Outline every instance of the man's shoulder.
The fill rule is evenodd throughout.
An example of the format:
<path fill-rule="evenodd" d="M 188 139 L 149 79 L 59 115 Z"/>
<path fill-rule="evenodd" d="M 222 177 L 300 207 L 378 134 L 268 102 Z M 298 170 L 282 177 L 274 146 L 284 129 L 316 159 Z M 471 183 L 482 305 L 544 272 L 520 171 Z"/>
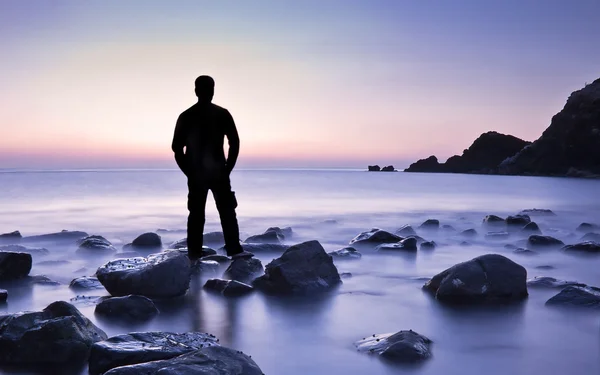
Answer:
<path fill-rule="evenodd" d="M 225 108 L 216 104 L 212 103 L 213 110 L 220 114 L 229 114 L 229 111 Z"/>
<path fill-rule="evenodd" d="M 195 111 L 197 105 L 195 104 L 185 110 L 180 114 L 180 117 L 186 117 L 195 112 Z"/>

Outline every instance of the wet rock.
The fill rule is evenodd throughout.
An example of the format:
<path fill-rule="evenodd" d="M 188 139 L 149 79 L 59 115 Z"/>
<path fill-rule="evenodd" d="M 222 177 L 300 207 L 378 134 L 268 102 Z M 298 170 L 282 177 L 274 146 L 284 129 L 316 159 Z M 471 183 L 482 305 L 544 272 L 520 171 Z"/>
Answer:
<path fill-rule="evenodd" d="M 101 296 L 77 295 L 77 296 L 70 299 L 69 302 L 74 305 L 81 306 L 85 306 L 87 307 L 96 305 L 106 298 L 106 296 Z"/>
<path fill-rule="evenodd" d="M 351 247 L 344 247 L 344 248 L 328 253 L 330 255 L 335 259 L 340 259 L 357 260 L 361 258 L 362 257 L 361 253 L 356 250 L 355 248 Z"/>
<path fill-rule="evenodd" d="M 223 232 L 208 232 L 203 234 L 203 243 L 207 245 L 218 246 L 220 246 L 224 244 L 224 237 Z"/>
<path fill-rule="evenodd" d="M 418 227 L 421 229 L 431 230 L 435 230 L 439 229 L 440 225 L 440 224 L 439 220 L 435 219 L 429 219 L 427 220 Z"/>
<path fill-rule="evenodd" d="M 92 375 L 100 374 L 118 367 L 174 358 L 206 347 L 218 346 L 218 340 L 215 336 L 198 332 L 177 333 L 165 332 L 137 332 L 112 337 L 106 340 L 95 343 L 91 348 L 89 360 L 89 370 Z M 138 374 L 146 374 L 144 371 Z"/>
<path fill-rule="evenodd" d="M 531 223 L 526 224 L 522 229 L 523 232 L 530 233 L 540 234 L 542 233 L 538 225 L 534 222 L 529 222 Z"/>
<path fill-rule="evenodd" d="M 535 235 L 531 235 L 528 239 L 528 245 L 532 247 L 553 247 L 564 246 L 564 243 L 562 241 L 550 236 Z"/>
<path fill-rule="evenodd" d="M 8 291 L 4 289 L 0 289 L 0 303 L 3 303 L 7 301 L 8 295 Z"/>
<path fill-rule="evenodd" d="M 510 237 L 510 234 L 507 232 L 502 232 L 504 231 L 500 232 L 489 232 L 485 235 L 485 239 L 490 240 L 502 240 L 506 239 Z"/>
<path fill-rule="evenodd" d="M 526 283 L 527 273 L 524 267 L 501 255 L 495 254 L 486 254 L 456 265 L 435 276 L 425 284 L 424 289 L 432 292 L 438 300 L 451 303 L 468 303 L 504 300 L 517 300 L 525 298 L 528 294 Z"/>
<path fill-rule="evenodd" d="M 58 282 L 53 280 L 44 275 L 35 275 L 33 276 L 28 276 L 22 279 L 18 280 L 23 281 L 31 285 L 40 285 L 51 286 L 55 286 L 62 285 Z"/>
<path fill-rule="evenodd" d="M 193 254 L 194 258 L 203 257 L 217 254 L 217 251 L 206 246 L 203 246 L 201 251 L 197 255 L 195 251 Z M 175 249 L 168 249 L 171 250 L 176 250 L 181 252 L 187 255 L 189 255 L 189 249 L 186 247 L 180 248 L 182 247 Z"/>
<path fill-rule="evenodd" d="M 343 272 L 345 273 L 341 273 L 340 276 L 341 279 L 346 279 L 351 278 L 353 277 L 352 273 L 348 272 Z"/>
<path fill-rule="evenodd" d="M 172 249 L 176 250 L 181 249 L 187 249 L 187 238 L 183 238 L 172 243 L 168 246 L 168 249 Z"/>
<path fill-rule="evenodd" d="M 530 223 L 531 221 L 530 217 L 528 215 L 518 214 L 520 215 L 508 216 L 506 219 L 506 224 L 510 226 L 517 226 L 522 227 Z"/>
<path fill-rule="evenodd" d="M 374 165 L 372 166 L 368 166 L 368 171 L 373 172 L 377 172 L 381 171 L 381 167 L 378 165 Z"/>
<path fill-rule="evenodd" d="M 32 242 L 67 242 L 76 241 L 82 238 L 89 236 L 87 233 L 79 231 L 68 231 L 64 230 L 60 232 L 41 235 L 24 237 L 22 238 L 21 242 L 31 243 Z"/>
<path fill-rule="evenodd" d="M 505 220 L 502 218 L 498 216 L 494 215 L 488 215 L 483 219 L 483 223 L 487 225 L 493 225 L 495 226 L 502 225 L 506 224 Z"/>
<path fill-rule="evenodd" d="M 92 344 L 107 338 L 106 334 L 91 322 L 72 305 L 66 302 L 60 301 L 51 304 L 42 311 L 38 312 L 29 312 L 0 316 L 0 363 L 9 364 L 58 363 L 64 364 L 85 360 L 88 356 L 89 350 Z"/>
<path fill-rule="evenodd" d="M 420 244 L 420 250 L 432 250 L 436 248 L 437 244 L 433 241 L 427 241 Z"/>
<path fill-rule="evenodd" d="M 275 231 L 267 231 L 262 234 L 251 236 L 247 238 L 244 242 L 247 243 L 260 243 L 273 244 L 277 244 L 284 240 L 284 236 Z"/>
<path fill-rule="evenodd" d="M 397 243 L 391 244 L 384 244 L 377 246 L 375 250 L 378 251 L 399 250 L 410 251 L 417 251 L 417 239 L 413 237 L 409 237 L 404 239 Z"/>
<path fill-rule="evenodd" d="M 518 248 L 514 250 L 513 249 L 513 253 L 521 255 L 526 255 L 530 256 L 534 255 L 538 255 L 538 253 L 534 251 L 527 249 L 522 248 Z"/>
<path fill-rule="evenodd" d="M 243 250 L 254 254 L 259 253 L 277 253 L 281 254 L 290 247 L 289 245 L 270 243 L 271 244 L 265 243 L 241 243 Z M 223 247 L 218 250 L 225 252 L 227 250 Z"/>
<path fill-rule="evenodd" d="M 538 216 L 556 216 L 556 214 L 552 211 L 548 209 L 539 209 L 533 208 L 535 209 L 526 209 L 520 212 L 521 215 Z"/>
<path fill-rule="evenodd" d="M 399 228 L 396 232 L 397 235 L 400 236 L 404 237 L 417 234 L 415 230 L 409 225 L 404 225 L 403 227 Z"/>
<path fill-rule="evenodd" d="M 477 232 L 475 229 L 468 229 L 461 232 L 460 235 L 464 237 L 473 237 L 477 236 L 478 233 Z"/>
<path fill-rule="evenodd" d="M 563 246 L 563 250 L 567 252 L 576 252 L 587 253 L 600 254 L 600 244 L 594 242 L 588 241 L 589 242 L 584 242 L 571 245 L 568 245 L 564 247 Z"/>
<path fill-rule="evenodd" d="M 536 266 L 535 269 L 548 270 L 556 269 L 554 268 L 556 267 L 549 265 L 539 265 L 541 266 Z"/>
<path fill-rule="evenodd" d="M 181 375 L 216 374 L 221 375 L 263 375 L 262 371 L 254 361 L 248 356 L 239 351 L 219 346 L 214 346 L 205 348 L 167 360 L 156 361 L 133 365 L 115 368 L 105 373 L 105 375 L 137 375 L 141 374 L 148 375 L 176 374 Z"/>
<path fill-rule="evenodd" d="M 75 278 L 70 282 L 69 286 L 71 289 L 78 290 L 101 289 L 105 289 L 96 277 L 91 277 L 85 276 L 83 277 Z"/>
<path fill-rule="evenodd" d="M 157 249 L 162 248 L 162 241 L 161 237 L 157 234 L 152 232 L 148 232 L 141 235 L 134 239 L 131 244 L 133 248 L 146 249 Z"/>
<path fill-rule="evenodd" d="M 89 236 L 79 240 L 76 242 L 79 246 L 75 253 L 86 255 L 90 255 L 112 253 L 116 253 L 117 249 L 113 247 L 111 243 L 103 237 L 94 235 L 93 236 Z"/>
<path fill-rule="evenodd" d="M 456 232 L 456 230 L 453 226 L 446 224 L 441 226 L 441 229 L 447 232 Z"/>
<path fill-rule="evenodd" d="M 549 299 L 546 303 L 546 305 L 555 306 L 576 307 L 598 309 L 600 308 L 600 289 L 594 287 L 568 286 L 556 295 Z"/>
<path fill-rule="evenodd" d="M 142 257 L 115 260 L 107 263 L 99 268 L 96 273 L 97 278 L 112 296 L 123 296 L 133 294 L 145 296 L 151 298 L 165 298 L 183 295 L 189 287 L 191 272 L 190 260 L 186 255 L 178 251 L 174 250 L 151 255 L 146 258 Z"/>
<path fill-rule="evenodd" d="M 351 240 L 349 244 L 375 244 L 373 245 L 388 243 L 395 243 L 401 241 L 403 238 L 383 230 L 377 228 L 373 228 L 373 229 L 367 232 L 363 232 Z"/>
<path fill-rule="evenodd" d="M 234 280 L 244 283 L 250 283 L 257 277 L 263 274 L 264 270 L 262 264 L 259 259 L 255 258 L 239 258 L 234 260 L 233 260 L 223 275 L 225 279 Z"/>
<path fill-rule="evenodd" d="M 293 231 L 291 227 L 282 227 L 284 228 L 276 227 L 270 227 L 264 232 L 275 232 L 276 234 L 284 239 L 288 239 L 292 237 L 293 233 Z"/>
<path fill-rule="evenodd" d="M 16 252 L 0 252 L 0 280 L 10 280 L 22 278 L 27 276 L 31 270 L 32 266 L 32 258 L 31 254 Z"/>
<path fill-rule="evenodd" d="M 585 284 L 577 283 L 579 282 L 571 281 L 559 280 L 552 277 L 543 277 L 538 276 L 527 280 L 527 287 L 552 288 L 563 288 L 569 286 L 585 286 Z"/>
<path fill-rule="evenodd" d="M 204 288 L 218 292 L 226 296 L 237 296 L 246 294 L 251 293 L 254 289 L 253 287 L 247 284 L 234 280 L 210 279 L 205 283 Z"/>
<path fill-rule="evenodd" d="M 200 258 L 200 261 L 215 261 L 222 265 L 227 264 L 231 262 L 230 258 L 224 255 L 218 254 L 214 254 L 216 255 L 210 255 Z"/>
<path fill-rule="evenodd" d="M 592 232 L 600 229 L 600 226 L 590 223 L 585 223 L 585 222 L 581 224 L 576 228 L 576 231 L 581 232 Z"/>
<path fill-rule="evenodd" d="M 47 249 L 43 248 L 38 248 L 30 247 L 19 245 L 12 244 L 10 245 L 6 245 L 0 246 L 0 252 L 8 252 L 25 253 L 30 254 L 33 256 L 45 256 L 50 253 Z"/>
<path fill-rule="evenodd" d="M 216 274 L 220 268 L 220 264 L 218 262 L 209 260 L 207 261 L 199 260 L 192 262 L 192 273 L 197 275 L 198 274 Z"/>
<path fill-rule="evenodd" d="M 332 257 L 328 255 L 318 241 L 309 241 L 292 246 L 280 257 L 274 260 L 266 266 L 265 274 L 255 280 L 254 286 L 260 289 L 275 293 L 294 294 L 305 294 L 326 291 L 340 284 L 341 280 L 337 269 L 333 263 Z"/>
<path fill-rule="evenodd" d="M 472 244 L 466 241 L 462 241 L 458 244 L 463 247 L 468 247 L 472 245 Z"/>
<path fill-rule="evenodd" d="M 591 232 L 586 234 L 580 239 L 585 242 L 590 241 L 598 243 L 600 243 L 600 235 L 599 233 L 595 233 Z"/>
<path fill-rule="evenodd" d="M 0 241 L 17 241 L 21 239 L 22 237 L 21 233 L 18 231 L 14 231 L 9 233 L 0 234 Z"/>
<path fill-rule="evenodd" d="M 129 296 L 117 297 L 113 297 L 102 300 L 95 308 L 95 314 L 102 315 L 109 317 L 130 320 L 147 320 L 152 318 L 158 314 L 158 310 L 153 302 L 147 297 L 136 295 L 127 295 Z"/>
<path fill-rule="evenodd" d="M 422 361 L 431 357 L 431 345 L 432 341 L 426 337 L 411 330 L 409 331 L 401 331 L 394 334 L 387 334 L 373 335 L 355 343 L 355 345 L 358 351 L 380 356 L 386 359 L 401 362 L 417 362 Z"/>

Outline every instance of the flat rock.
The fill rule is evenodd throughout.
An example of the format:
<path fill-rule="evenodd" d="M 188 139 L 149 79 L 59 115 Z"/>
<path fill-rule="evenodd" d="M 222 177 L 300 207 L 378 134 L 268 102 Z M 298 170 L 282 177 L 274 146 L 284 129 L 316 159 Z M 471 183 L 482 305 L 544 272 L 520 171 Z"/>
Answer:
<path fill-rule="evenodd" d="M 576 229 L 576 231 L 581 232 L 592 232 L 600 229 L 600 226 L 595 224 L 589 223 L 581 223 Z"/>
<path fill-rule="evenodd" d="M 292 246 L 280 257 L 275 259 L 266 266 L 264 275 L 258 278 L 254 282 L 254 286 L 258 288 L 272 293 L 295 294 L 305 294 L 326 291 L 340 284 L 341 280 L 338 271 L 333 262 L 332 257 L 328 255 L 318 241 L 309 241 Z"/>
<path fill-rule="evenodd" d="M 431 230 L 435 230 L 439 229 L 440 225 L 440 224 L 439 220 L 435 219 L 428 219 L 419 226 L 420 229 Z"/>
<path fill-rule="evenodd" d="M 8 252 L 25 253 L 30 254 L 33 256 L 45 256 L 50 253 L 47 249 L 43 248 L 31 247 L 19 245 L 12 244 L 10 245 L 4 245 L 0 246 L 0 252 Z"/>
<path fill-rule="evenodd" d="M 464 229 L 461 233 L 460 231 L 460 235 L 464 237 L 474 237 L 478 235 L 477 231 L 474 229 L 469 229 L 465 230 Z"/>
<path fill-rule="evenodd" d="M 246 294 L 251 293 L 254 289 L 253 287 L 247 284 L 234 280 L 208 279 L 204 286 L 205 289 L 212 290 L 220 293 L 226 296 L 237 296 Z"/>
<path fill-rule="evenodd" d="M 106 339 L 106 334 L 91 322 L 72 305 L 66 302 L 60 301 L 51 304 L 40 312 L 27 312 L 0 316 L 0 363 L 9 364 L 57 363 L 66 364 L 86 359 L 93 343 Z"/>
<path fill-rule="evenodd" d="M 227 269 L 224 273 L 224 278 L 231 280 L 235 280 L 244 283 L 250 283 L 257 277 L 263 274 L 264 270 L 262 264 L 260 260 L 256 258 L 240 258 L 232 261 Z"/>
<path fill-rule="evenodd" d="M 546 303 L 546 305 L 555 306 L 576 307 L 598 309 L 600 308 L 600 289 L 594 287 L 568 286 L 556 295 L 549 299 Z"/>
<path fill-rule="evenodd" d="M 159 312 L 153 301 L 146 297 L 137 295 L 127 295 L 129 296 L 117 297 L 113 297 L 102 300 L 99 304 L 96 305 L 95 312 L 96 314 L 120 319 L 133 320 L 147 320 L 152 318 L 158 314 Z"/>
<path fill-rule="evenodd" d="M 0 252 L 0 280 L 10 280 L 22 278 L 27 276 L 31 270 L 32 266 L 32 254 L 16 252 Z"/>
<path fill-rule="evenodd" d="M 97 255 L 115 253 L 117 252 L 117 248 L 113 247 L 111 243 L 102 236 L 93 235 L 81 239 L 77 241 L 78 247 L 75 253 L 86 255 Z"/>
<path fill-rule="evenodd" d="M 103 285 L 99 281 L 96 277 L 91 277 L 86 276 L 82 277 L 76 278 L 70 282 L 69 286 L 71 289 L 78 290 L 100 289 L 104 289 Z"/>
<path fill-rule="evenodd" d="M 152 298 L 165 298 L 183 295 L 189 287 L 191 275 L 191 266 L 189 258 L 184 254 L 176 250 L 149 255 L 147 258 L 142 257 L 114 260 L 98 268 L 96 275 L 98 279 L 110 294 L 114 296 L 124 296 L 132 294 L 140 295 Z"/>
<path fill-rule="evenodd" d="M 27 243 L 36 242 L 58 242 L 63 241 L 74 242 L 82 238 L 90 236 L 87 233 L 79 231 L 70 231 L 64 230 L 59 232 L 41 235 L 31 236 L 21 238 L 21 242 L 29 242 Z"/>
<path fill-rule="evenodd" d="M 528 222 L 522 229 L 522 231 L 528 233 L 540 234 L 542 233 L 537 223 L 533 222 Z"/>
<path fill-rule="evenodd" d="M 524 214 L 517 214 L 519 215 L 509 216 L 506 219 L 506 224 L 510 226 L 517 226 L 522 227 L 526 225 L 531 222 L 531 220 L 529 216 Z"/>
<path fill-rule="evenodd" d="M 387 334 L 373 335 L 355 343 L 355 345 L 358 351 L 380 356 L 386 359 L 401 362 L 417 362 L 422 361 L 431 357 L 431 345 L 432 341 L 426 337 L 411 330 L 409 331 L 401 331 L 394 334 Z"/>
<path fill-rule="evenodd" d="M 397 235 L 403 237 L 404 237 L 417 234 L 415 230 L 409 225 L 404 225 L 403 227 L 399 228 L 396 232 Z"/>
<path fill-rule="evenodd" d="M 254 361 L 248 356 L 239 351 L 219 346 L 214 346 L 205 348 L 167 360 L 154 361 L 141 364 L 126 366 L 115 368 L 105 373 L 105 375 L 165 375 L 169 374 L 186 375 L 263 375 L 262 371 Z"/>
<path fill-rule="evenodd" d="M 585 253 L 600 254 L 600 244 L 595 242 L 589 241 L 585 242 L 584 242 L 571 245 L 566 245 L 568 246 L 563 247 L 563 250 L 567 252 L 576 252 Z"/>
<path fill-rule="evenodd" d="M 134 239 L 131 244 L 133 248 L 148 249 L 157 249 L 162 248 L 162 240 L 161 236 L 157 234 L 152 232 L 148 232 L 141 235 Z"/>
<path fill-rule="evenodd" d="M 532 247 L 553 247 L 564 246 L 564 243 L 562 241 L 550 236 L 535 235 L 531 235 L 528 239 L 528 245 Z"/>
<path fill-rule="evenodd" d="M 373 245 L 388 243 L 396 243 L 402 240 L 403 238 L 383 230 L 374 228 L 367 232 L 361 233 L 351 240 L 349 244 L 375 244 Z"/>
<path fill-rule="evenodd" d="M 526 283 L 527 273 L 525 268 L 502 255 L 494 254 L 486 254 L 456 265 L 435 276 L 424 285 L 424 289 L 433 293 L 438 300 L 451 303 L 470 303 L 515 300 L 523 299 L 528 295 Z"/>
<path fill-rule="evenodd" d="M 533 208 L 535 209 L 526 209 L 520 212 L 521 215 L 536 216 L 556 216 L 556 214 L 552 211 L 548 209 L 539 209 Z"/>
<path fill-rule="evenodd" d="M 392 251 L 396 250 L 409 251 L 417 251 L 417 239 L 413 237 L 409 237 L 404 239 L 397 243 L 389 244 L 383 244 L 376 247 L 375 251 Z"/>
<path fill-rule="evenodd" d="M 216 337 L 207 333 L 193 332 L 182 333 L 160 332 L 137 332 L 112 337 L 106 340 L 95 343 L 91 348 L 89 362 L 89 370 L 92 375 L 100 374 L 118 367 L 174 358 L 184 354 L 192 352 L 202 348 L 219 345 Z"/>
<path fill-rule="evenodd" d="M 8 295 L 8 291 L 4 289 L 0 289 L 0 303 L 3 303 L 7 301 Z"/>
<path fill-rule="evenodd" d="M 584 286 L 586 285 L 573 281 L 558 280 L 558 279 L 551 277 L 543 277 L 537 276 L 527 280 L 527 287 L 552 288 L 563 288 L 569 286 Z"/>
<path fill-rule="evenodd" d="M 331 255 L 334 259 L 355 260 L 361 259 L 362 255 L 362 254 L 352 247 L 344 247 L 344 248 L 331 252 L 327 254 Z"/>

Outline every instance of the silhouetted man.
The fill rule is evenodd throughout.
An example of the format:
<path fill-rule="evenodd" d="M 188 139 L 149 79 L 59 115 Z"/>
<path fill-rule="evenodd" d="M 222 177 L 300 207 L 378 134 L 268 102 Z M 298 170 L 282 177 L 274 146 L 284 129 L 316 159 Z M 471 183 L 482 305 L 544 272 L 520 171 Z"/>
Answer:
<path fill-rule="evenodd" d="M 191 257 L 199 256 L 202 250 L 205 219 L 205 209 L 208 191 L 212 191 L 220 217 L 225 240 L 227 255 L 233 257 L 251 257 L 252 253 L 244 252 L 239 241 L 239 231 L 235 209 L 237 205 L 235 194 L 231 189 L 230 174 L 234 167 L 239 153 L 239 138 L 234 121 L 228 110 L 212 103 L 214 92 L 214 80 L 208 76 L 199 76 L 195 82 L 195 92 L 199 101 L 180 115 L 176 124 L 172 146 L 176 162 L 188 179 L 188 208 L 189 212 L 187 234 L 188 251 Z M 226 159 L 223 146 L 225 135 L 228 139 L 229 149 Z"/>

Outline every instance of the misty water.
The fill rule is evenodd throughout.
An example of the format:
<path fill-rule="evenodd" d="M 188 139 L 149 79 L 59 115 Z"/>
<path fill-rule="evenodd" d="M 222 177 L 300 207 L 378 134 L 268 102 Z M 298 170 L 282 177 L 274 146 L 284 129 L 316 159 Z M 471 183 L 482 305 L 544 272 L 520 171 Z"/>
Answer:
<path fill-rule="evenodd" d="M 473 227 L 480 233 L 465 246 L 454 230 L 417 231 L 419 235 L 440 245 L 434 250 L 382 255 L 361 247 L 362 259 L 355 261 L 335 261 L 339 271 L 352 273 L 336 291 L 320 296 L 290 298 L 267 296 L 259 292 L 240 298 L 227 298 L 203 291 L 203 280 L 212 274 L 194 280 L 186 296 L 157 304 L 161 312 L 154 320 L 140 324 L 126 324 L 94 315 L 94 304 L 84 300 L 73 302 L 82 312 L 110 336 L 135 331 L 156 330 L 182 332 L 195 330 L 215 334 L 223 344 L 250 354 L 265 374 L 563 374 L 600 374 L 600 312 L 581 309 L 556 309 L 543 304 L 561 289 L 529 289 L 529 298 L 520 303 L 490 307 L 446 307 L 420 289 L 427 279 L 457 263 L 488 252 L 502 254 L 527 268 L 528 277 L 550 276 L 600 287 L 600 257 L 567 255 L 559 250 L 540 250 L 536 256 L 518 255 L 503 246 L 527 238 L 516 233 L 502 241 L 485 240 L 482 218 L 490 213 L 504 217 L 531 208 L 551 209 L 557 216 L 531 216 L 544 232 L 568 243 L 576 243 L 583 234 L 574 230 L 582 222 L 600 223 L 600 181 L 575 179 L 437 174 L 375 173 L 347 170 L 245 170 L 232 173 L 232 184 L 239 201 L 238 213 L 242 237 L 263 232 L 269 226 L 291 226 L 295 234 L 288 244 L 317 239 L 328 252 L 344 247 L 356 234 L 374 227 L 394 231 L 407 223 L 416 228 L 426 219 L 435 218 L 459 231 Z M 105 237 L 119 249 L 143 232 L 168 229 L 161 234 L 166 245 L 185 236 L 187 190 L 184 177 L 176 171 L 66 171 L 58 172 L 0 172 L 0 233 L 20 230 L 23 236 L 69 230 L 80 230 Z M 97 267 L 118 255 L 103 258 L 76 256 L 74 243 L 34 244 L 49 248 L 51 254 L 35 257 L 31 275 L 45 275 L 61 285 L 37 285 L 1 284 L 9 293 L 8 303 L 0 305 L 0 314 L 39 310 L 56 300 L 69 301 L 79 294 L 67 288 L 74 277 L 93 275 Z M 394 365 L 356 351 L 352 343 L 366 336 L 410 329 L 433 339 L 433 357 L 419 365 Z M 209 198 L 206 231 L 220 230 L 214 202 Z M 279 254 L 256 254 L 264 265 Z M 89 297 L 107 295 L 103 289 L 84 293 Z"/>

